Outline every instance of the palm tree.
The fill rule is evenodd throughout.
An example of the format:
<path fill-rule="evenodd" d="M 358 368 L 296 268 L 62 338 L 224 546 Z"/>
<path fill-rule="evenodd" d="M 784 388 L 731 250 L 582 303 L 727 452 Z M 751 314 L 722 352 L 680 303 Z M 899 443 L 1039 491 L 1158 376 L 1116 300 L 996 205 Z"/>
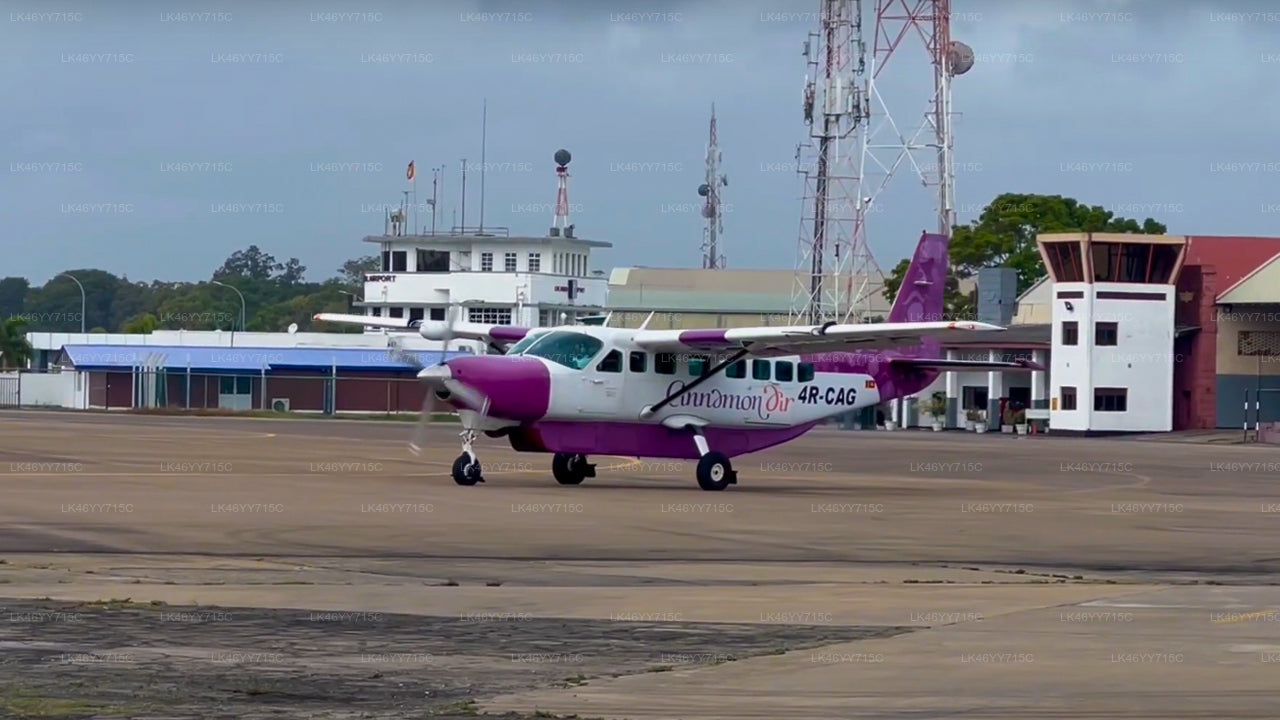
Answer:
<path fill-rule="evenodd" d="M 24 318 L 11 318 L 0 323 L 0 370 L 25 368 L 28 364 L 33 352 L 31 345 L 25 336 L 24 327 L 28 324 Z"/>

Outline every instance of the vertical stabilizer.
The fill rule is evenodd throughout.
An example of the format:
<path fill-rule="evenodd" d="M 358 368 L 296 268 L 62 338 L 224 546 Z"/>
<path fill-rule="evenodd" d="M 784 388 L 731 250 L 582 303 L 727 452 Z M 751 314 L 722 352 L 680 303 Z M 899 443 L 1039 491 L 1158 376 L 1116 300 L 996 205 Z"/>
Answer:
<path fill-rule="evenodd" d="M 945 320 L 944 295 L 949 269 L 949 237 L 945 235 L 923 233 L 887 319 L 891 323 L 914 322 L 933 322 Z"/>

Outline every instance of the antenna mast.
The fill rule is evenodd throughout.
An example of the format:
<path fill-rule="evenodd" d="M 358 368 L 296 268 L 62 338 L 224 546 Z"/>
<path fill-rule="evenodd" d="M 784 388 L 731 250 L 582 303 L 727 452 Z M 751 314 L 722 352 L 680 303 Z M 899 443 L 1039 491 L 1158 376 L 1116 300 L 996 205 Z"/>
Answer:
<path fill-rule="evenodd" d="M 487 138 L 487 97 L 484 101 L 482 115 L 482 156 L 480 172 L 480 216 L 479 221 L 478 234 L 483 234 L 484 211 L 485 197 L 486 148 Z"/>
<path fill-rule="evenodd" d="M 465 192 L 466 182 L 466 158 L 461 159 L 461 208 L 462 226 L 461 231 L 464 235 L 466 231 L 465 224 L 465 212 L 466 196 Z"/>
<path fill-rule="evenodd" d="M 803 93 L 804 120 L 809 129 L 809 141 L 797 147 L 798 172 L 805 178 L 804 206 L 797 249 L 796 280 L 790 320 L 791 324 L 816 324 L 864 319 L 872 296 L 882 285 L 880 270 L 860 228 L 862 174 L 852 147 L 855 132 L 864 126 L 870 114 L 859 81 L 865 70 L 861 0 L 821 0 L 821 30 L 810 33 L 802 48 L 808 65 Z"/>
<path fill-rule="evenodd" d="M 702 215 L 706 220 L 703 236 L 703 269 L 724 269 L 726 264 L 725 256 L 718 251 L 718 234 L 723 233 L 721 206 L 721 186 L 727 186 L 727 177 L 720 173 L 719 166 L 721 155 L 718 144 L 714 103 L 712 103 L 709 136 L 706 155 L 706 172 L 705 181 L 698 189 L 699 195 L 705 199 Z"/>
<path fill-rule="evenodd" d="M 557 184 L 557 198 L 553 220 L 553 225 L 549 232 L 550 237 L 573 237 L 573 226 L 568 224 L 569 207 L 567 186 L 568 172 L 567 167 L 571 160 L 571 154 L 566 149 L 559 149 L 553 157 L 556 164 Z"/>

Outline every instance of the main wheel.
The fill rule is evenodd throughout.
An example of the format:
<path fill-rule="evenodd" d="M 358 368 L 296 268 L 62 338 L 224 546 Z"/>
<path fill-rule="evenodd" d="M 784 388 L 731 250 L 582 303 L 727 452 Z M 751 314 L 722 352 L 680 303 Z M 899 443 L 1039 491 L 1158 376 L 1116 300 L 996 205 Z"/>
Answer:
<path fill-rule="evenodd" d="M 566 485 L 577 485 L 582 483 L 585 477 L 585 458 L 581 455 L 566 453 L 556 453 L 553 458 L 552 468 L 554 477 L 559 484 Z"/>
<path fill-rule="evenodd" d="M 703 490 L 712 491 L 722 491 L 734 482 L 734 474 L 728 457 L 718 452 L 710 452 L 703 456 L 699 461 L 696 472 L 698 484 Z"/>
<path fill-rule="evenodd" d="M 458 485 L 471 486 L 482 480 L 481 466 L 478 460 L 473 461 L 470 455 L 464 452 L 454 462 L 452 468 L 452 475 L 454 480 Z"/>

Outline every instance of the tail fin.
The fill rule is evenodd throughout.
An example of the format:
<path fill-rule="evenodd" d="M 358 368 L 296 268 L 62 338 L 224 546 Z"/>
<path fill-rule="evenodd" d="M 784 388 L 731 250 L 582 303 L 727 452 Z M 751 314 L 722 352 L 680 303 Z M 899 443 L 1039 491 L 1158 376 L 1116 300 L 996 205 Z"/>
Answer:
<path fill-rule="evenodd" d="M 900 287 L 886 322 L 927 322 L 944 320 L 944 294 L 949 271 L 949 236 L 937 234 L 922 233 L 918 246 Z"/>

